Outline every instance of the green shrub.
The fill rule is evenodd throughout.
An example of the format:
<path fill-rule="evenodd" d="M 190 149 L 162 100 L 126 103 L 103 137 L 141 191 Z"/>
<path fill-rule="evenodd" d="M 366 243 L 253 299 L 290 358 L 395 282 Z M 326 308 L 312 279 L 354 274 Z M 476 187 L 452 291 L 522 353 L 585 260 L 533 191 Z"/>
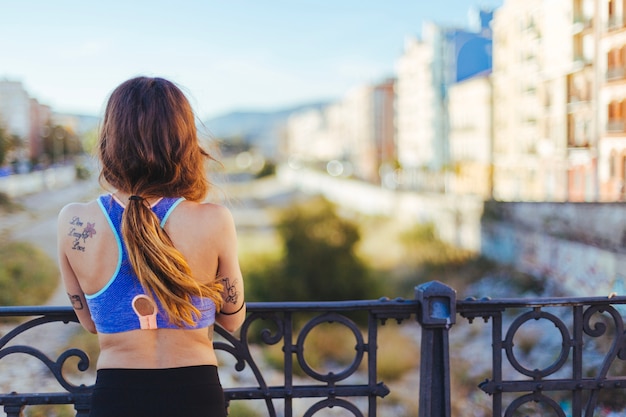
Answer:
<path fill-rule="evenodd" d="M 260 171 L 255 176 L 257 179 L 269 176 L 272 176 L 276 174 L 276 164 L 270 161 L 266 161 Z"/>
<path fill-rule="evenodd" d="M 6 306 L 39 305 L 45 303 L 56 289 L 59 283 L 59 272 L 55 262 L 37 247 L 23 242 L 11 242 L 7 244 L 0 245 L 0 305 Z"/>
<path fill-rule="evenodd" d="M 402 332 L 400 326 L 391 322 L 389 322 L 383 326 L 379 326 L 378 331 L 379 350 L 377 354 L 378 362 L 378 378 L 387 382 L 400 380 L 405 374 L 419 368 L 420 360 L 420 349 L 417 343 L 406 334 Z"/>
<path fill-rule="evenodd" d="M 75 167 L 76 178 L 79 180 L 86 180 L 90 178 L 91 177 L 91 173 L 90 171 L 85 165 L 81 164 L 76 164 Z"/>
<path fill-rule="evenodd" d="M 12 213 L 20 210 L 22 207 L 21 205 L 13 201 L 9 195 L 3 192 L 0 192 L 0 213 L 4 212 L 7 213 Z"/>
<path fill-rule="evenodd" d="M 380 285 L 374 281 L 365 265 L 357 255 L 355 249 L 361 237 L 356 224 L 339 216 L 333 204 L 322 198 L 318 198 L 291 207 L 282 212 L 277 225 L 277 229 L 284 245 L 284 253 L 279 272 L 268 284 L 273 288 L 273 300 L 326 301 L 376 298 L 380 296 Z"/>

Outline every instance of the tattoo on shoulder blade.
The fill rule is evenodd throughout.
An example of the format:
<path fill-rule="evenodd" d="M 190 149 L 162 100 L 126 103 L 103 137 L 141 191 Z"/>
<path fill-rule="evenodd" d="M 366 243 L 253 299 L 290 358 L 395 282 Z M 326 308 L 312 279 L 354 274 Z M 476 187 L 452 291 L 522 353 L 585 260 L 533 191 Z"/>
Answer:
<path fill-rule="evenodd" d="M 72 307 L 76 310 L 82 310 L 84 307 L 81 297 L 78 295 L 74 295 L 67 293 L 69 294 L 67 294 L 70 300 Z"/>
<path fill-rule="evenodd" d="M 69 223 L 71 226 L 68 235 L 69 236 L 73 237 L 72 249 L 80 251 L 85 253 L 85 243 L 87 239 L 93 237 L 96 233 L 95 227 L 95 223 L 91 223 L 87 222 L 86 227 L 83 223 L 78 216 L 74 216 Z"/>
<path fill-rule="evenodd" d="M 239 294 L 236 287 L 236 281 L 231 283 L 230 278 L 226 277 L 222 277 L 220 280 L 224 287 L 223 294 L 225 304 L 226 303 L 231 303 L 236 305 L 239 297 Z"/>

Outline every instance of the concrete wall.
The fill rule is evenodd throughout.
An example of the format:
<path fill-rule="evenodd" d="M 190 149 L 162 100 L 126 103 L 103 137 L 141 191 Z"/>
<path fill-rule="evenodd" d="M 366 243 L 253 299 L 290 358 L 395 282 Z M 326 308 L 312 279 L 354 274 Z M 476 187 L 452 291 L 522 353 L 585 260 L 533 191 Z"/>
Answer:
<path fill-rule="evenodd" d="M 5 177 L 0 177 L 0 191 L 12 197 L 17 197 L 23 195 L 34 193 L 47 189 L 62 187 L 71 184 L 76 178 L 76 168 L 72 165 L 70 166 L 58 167 L 26 174 L 13 175 Z"/>
<path fill-rule="evenodd" d="M 486 206 L 481 228 L 481 252 L 484 256 L 502 263 L 513 265 L 516 269 L 541 277 L 546 277 L 550 287 L 548 291 L 551 295 L 577 296 L 603 296 L 615 292 L 619 295 L 625 295 L 626 253 L 626 203 L 499 203 L 489 202 Z"/>
<path fill-rule="evenodd" d="M 306 193 L 323 195 L 331 201 L 342 206 L 370 215 L 382 215 L 394 218 L 408 224 L 433 223 L 441 239 L 462 248 L 478 252 L 480 248 L 480 220 L 483 208 L 483 200 L 477 197 L 436 194 L 422 194 L 391 190 L 354 180 L 335 178 L 323 173 L 302 169 L 295 170 L 287 167 L 280 167 L 277 172 L 281 182 L 296 187 Z"/>
<path fill-rule="evenodd" d="M 334 178 L 314 171 L 289 169 L 285 167 L 278 170 L 281 181 L 308 193 L 317 193 L 340 205 L 368 214 L 389 216 L 406 223 L 408 228 L 415 223 L 433 223 L 441 239 L 456 246 L 477 252 L 492 260 L 513 266 L 518 270 L 549 279 L 547 293 L 553 296 L 603 296 L 615 292 L 619 295 L 626 295 L 626 203 L 580 203 L 486 202 L 474 197 L 436 194 L 422 194 L 394 191 L 351 180 Z"/>

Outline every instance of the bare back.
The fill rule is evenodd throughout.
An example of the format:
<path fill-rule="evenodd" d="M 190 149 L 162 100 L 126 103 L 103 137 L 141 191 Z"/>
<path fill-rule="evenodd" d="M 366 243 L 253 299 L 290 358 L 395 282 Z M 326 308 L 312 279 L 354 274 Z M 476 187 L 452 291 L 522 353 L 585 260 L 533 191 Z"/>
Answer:
<path fill-rule="evenodd" d="M 68 294 L 83 326 L 92 332 L 96 332 L 85 299 L 85 294 L 94 294 L 103 289 L 115 273 L 120 255 L 115 235 L 97 201 L 84 204 L 70 204 L 61 211 L 58 222 L 58 245 L 61 270 Z M 186 259 L 195 279 L 208 284 L 219 275 L 225 284 L 234 287 L 236 293 L 243 294 L 243 284 L 237 258 L 235 229 L 231 214 L 225 207 L 213 204 L 184 201 L 173 210 L 164 227 L 174 245 Z M 207 364 L 216 366 L 217 362 L 212 346 L 212 327 L 192 330 L 176 329 L 137 330 L 116 333 L 98 334 L 101 351 L 97 368 L 164 368 Z M 228 329 L 236 324 L 230 316 L 218 317 L 218 323 Z"/>

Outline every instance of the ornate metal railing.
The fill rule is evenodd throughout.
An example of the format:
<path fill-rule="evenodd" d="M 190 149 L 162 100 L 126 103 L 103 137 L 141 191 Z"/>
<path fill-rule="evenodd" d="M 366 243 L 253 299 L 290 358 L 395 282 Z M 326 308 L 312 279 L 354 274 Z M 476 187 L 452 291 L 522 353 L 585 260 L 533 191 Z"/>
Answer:
<path fill-rule="evenodd" d="M 614 297 L 475 300 L 467 300 L 457 303 L 457 311 L 471 322 L 478 317 L 491 324 L 492 362 L 492 376 L 480 384 L 480 389 L 492 396 L 493 416 L 504 416 L 525 415 L 588 417 L 596 416 L 602 392 L 614 398 L 625 395 L 623 391 L 614 391 L 626 388 L 626 342 L 623 315 L 626 297 Z"/>
<path fill-rule="evenodd" d="M 454 329 L 457 314 L 477 326 L 480 318 L 487 324 L 480 328 L 489 332 L 491 340 L 480 339 L 483 351 L 491 350 L 491 376 L 478 386 L 492 397 L 492 416 L 537 415 L 592 417 L 604 393 L 626 388 L 626 378 L 621 361 L 626 359 L 626 340 L 622 313 L 626 297 L 600 298 L 472 300 L 457 301 L 455 290 L 435 281 L 417 287 L 415 300 L 387 299 L 367 301 L 252 303 L 248 305 L 249 314 L 240 331 L 235 336 L 219 329 L 214 344 L 219 354 L 229 358 L 236 371 L 247 373 L 253 382 L 243 382 L 224 390 L 227 402 L 254 400 L 263 404 L 264 415 L 289 417 L 322 415 L 326 408 L 340 408 L 350 415 L 375 417 L 390 390 L 384 382 L 378 380 L 378 327 L 389 320 L 403 321 L 414 317 L 421 325 L 420 383 L 418 404 L 420 417 L 451 417 L 449 333 Z M 0 377 L 7 358 L 28 357 L 37 360 L 61 387 L 56 392 L 0 392 L 0 405 L 8 417 L 19 417 L 28 405 L 73 404 L 77 416 L 87 416 L 93 381 L 74 383 L 67 371 L 77 360 L 75 374 L 94 368 L 84 350 L 65 346 L 54 359 L 53 354 L 24 341 L 27 334 L 41 335 L 47 326 L 78 326 L 75 314 L 67 307 L 0 307 L 0 320 L 19 319 L 5 334 L 0 333 Z M 327 323 L 342 327 L 354 337 L 354 355 L 345 366 L 329 371 L 320 371 L 305 355 L 305 346 L 312 332 L 325 329 Z M 282 358 L 281 382 L 269 381 L 253 346 L 280 346 Z M 307 399 L 304 408 L 296 401 Z M 531 328 L 536 325 L 543 326 L 539 331 Z"/>
<path fill-rule="evenodd" d="M 368 399 L 367 415 L 376 417 L 376 401 L 390 392 L 383 382 L 377 381 L 376 370 L 377 336 L 378 325 L 389 319 L 401 321 L 415 313 L 416 302 L 412 300 L 392 300 L 383 299 L 374 301 L 259 303 L 248 303 L 249 314 L 236 337 L 216 326 L 217 336 L 213 345 L 219 353 L 232 356 L 237 371 L 249 370 L 254 376 L 255 385 L 225 389 L 226 400 L 263 400 L 268 416 L 294 416 L 293 401 L 300 398 L 319 399 L 309 406 L 304 415 L 311 416 L 321 409 L 331 407 L 344 408 L 355 416 L 363 416 L 363 411 L 350 400 L 356 397 Z M 19 338 L 27 333 L 41 331 L 43 327 L 54 323 L 77 324 L 76 316 L 70 307 L 0 307 L 0 317 L 22 317 L 26 319 L 0 338 L 0 373 L 3 359 L 11 355 L 26 355 L 38 359 L 62 387 L 62 392 L 18 392 L 0 393 L 0 405 L 8 417 L 20 416 L 27 405 L 74 404 L 77 416 L 88 416 L 90 399 L 92 384 L 74 384 L 66 374 L 72 358 L 77 360 L 78 371 L 85 371 L 92 365 L 86 352 L 75 348 L 67 348 L 55 358 L 40 349 L 19 343 Z M 308 336 L 316 327 L 326 323 L 334 323 L 345 327 L 355 338 L 354 357 L 348 366 L 338 371 L 321 372 L 308 363 L 304 347 Z M 283 384 L 279 386 L 269 385 L 251 350 L 251 338 L 258 345 L 281 345 L 284 357 Z M 295 383 L 293 362 L 299 366 L 310 384 Z M 365 366 L 364 383 L 350 383 L 345 381 L 363 371 Z M 358 323 L 350 317 L 355 314 L 364 316 L 365 323 Z M 282 400 L 277 412 L 276 400 Z"/>

